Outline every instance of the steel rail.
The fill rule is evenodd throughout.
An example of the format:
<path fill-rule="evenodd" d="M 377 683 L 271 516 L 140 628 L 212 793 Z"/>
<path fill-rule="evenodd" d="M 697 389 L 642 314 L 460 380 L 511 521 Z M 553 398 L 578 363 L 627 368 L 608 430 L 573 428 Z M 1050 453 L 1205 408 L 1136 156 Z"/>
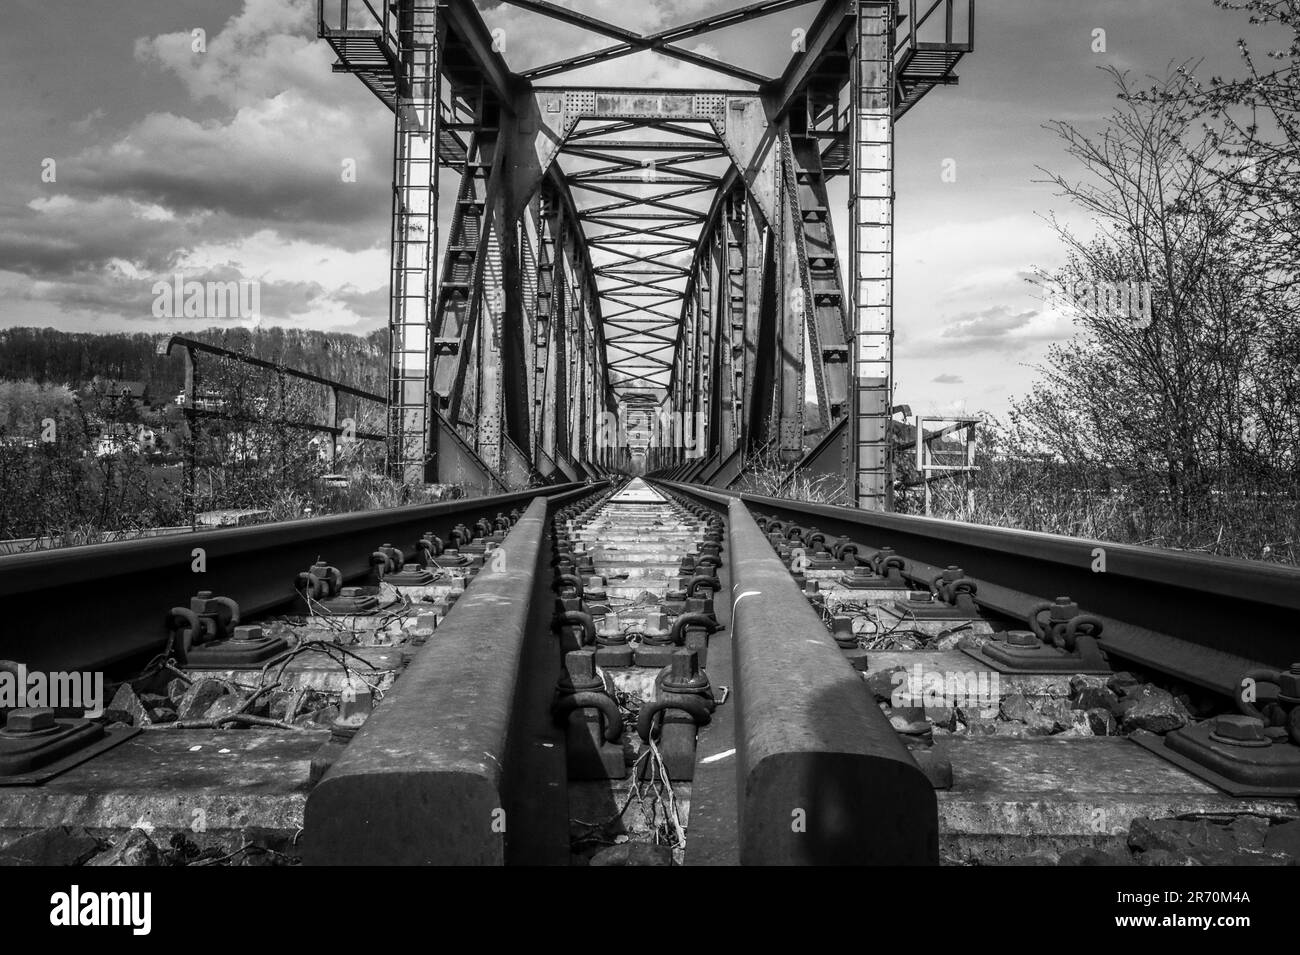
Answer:
<path fill-rule="evenodd" d="M 433 639 L 419 650 L 396 684 L 310 795 L 304 815 L 304 861 L 309 864 L 430 865 L 499 865 L 523 860 L 529 845 L 558 846 L 566 863 L 568 829 L 563 740 L 549 724 L 549 707 L 535 699 L 538 688 L 550 694 L 558 663 L 548 626 L 553 604 L 548 546 L 548 501 L 536 498 L 502 543 L 507 559 L 482 571 Z M 544 787 L 536 761 L 549 753 L 558 786 Z"/>
<path fill-rule="evenodd" d="M 1109 656 L 1135 663 L 1226 695 L 1237 692 L 1240 675 L 1256 667 L 1286 668 L 1300 656 L 1300 568 L 936 519 L 793 501 L 667 481 L 654 482 L 699 497 L 740 499 L 752 510 L 817 528 L 831 536 L 844 535 L 864 545 L 858 556 L 866 558 L 887 545 L 909 561 L 910 576 L 925 581 L 949 565 L 959 565 L 978 585 L 977 604 L 996 613 L 1025 621 L 1033 605 L 1065 594 L 1105 623 L 1099 645 Z"/>
<path fill-rule="evenodd" d="M 938 817 L 933 785 L 864 688 L 858 673 L 848 666 L 822 623 L 768 543 L 741 500 L 733 500 L 727 505 L 733 601 L 733 678 L 736 697 L 737 798 L 741 865 L 938 865 Z"/>
<path fill-rule="evenodd" d="M 591 489 L 586 485 L 562 484 L 507 494 L 253 526 L 75 547 L 0 557 L 0 606 L 5 610 L 0 630 L 0 657 L 45 670 L 94 670 L 165 647 L 167 611 L 204 589 L 237 600 L 245 617 L 285 605 L 294 597 L 295 576 L 322 558 L 339 569 L 346 581 L 366 577 L 371 571 L 370 557 L 377 547 L 388 542 L 411 554 L 420 535 L 430 531 L 445 536 L 454 525 L 527 505 L 537 496 L 556 497 Z"/>

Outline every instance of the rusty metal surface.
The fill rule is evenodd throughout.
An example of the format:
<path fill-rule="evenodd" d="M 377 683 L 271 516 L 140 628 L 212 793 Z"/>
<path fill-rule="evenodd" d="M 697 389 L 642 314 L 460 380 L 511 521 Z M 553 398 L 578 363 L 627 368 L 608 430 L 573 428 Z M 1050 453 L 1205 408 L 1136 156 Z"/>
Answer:
<path fill-rule="evenodd" d="M 435 637 L 420 649 L 381 707 L 376 710 L 308 799 L 305 815 L 304 858 L 309 864 L 462 865 L 502 865 L 508 860 L 508 832 L 528 830 L 531 839 L 543 838 L 536 820 L 511 819 L 511 750 L 518 750 L 516 700 L 528 698 L 533 675 L 544 678 L 548 694 L 556 669 L 526 666 L 529 644 L 552 641 L 548 632 L 536 629 L 536 582 L 544 573 L 547 501 L 538 497 L 505 539 L 505 567 L 490 566 L 480 573 Z M 567 822 L 560 816 L 559 841 L 567 840 Z"/>
<path fill-rule="evenodd" d="M 456 523 L 494 514 L 542 495 L 572 494 L 575 485 L 560 485 L 517 493 L 318 518 L 0 557 L 0 602 L 6 610 L 0 634 L 6 658 L 23 662 L 33 669 L 98 669 L 114 662 L 163 649 L 169 608 L 205 589 L 236 599 L 246 617 L 267 611 L 292 600 L 294 579 L 321 557 L 340 569 L 345 580 L 363 578 L 371 572 L 370 557 L 377 541 L 388 541 L 414 553 L 415 543 L 426 530 L 444 534 Z M 196 549 L 202 549 L 206 572 L 194 572 Z"/>
<path fill-rule="evenodd" d="M 740 500 L 729 503 L 729 545 L 733 606 L 733 659 L 739 804 L 739 857 L 742 864 L 855 865 L 938 864 L 937 804 L 931 783 L 917 765 L 780 561 Z"/>

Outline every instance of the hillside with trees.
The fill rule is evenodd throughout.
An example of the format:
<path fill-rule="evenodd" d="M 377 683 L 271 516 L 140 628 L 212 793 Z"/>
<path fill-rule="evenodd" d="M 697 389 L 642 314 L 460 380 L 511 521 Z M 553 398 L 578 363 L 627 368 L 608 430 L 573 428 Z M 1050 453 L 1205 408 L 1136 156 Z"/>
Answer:
<path fill-rule="evenodd" d="M 0 380 L 67 386 L 74 391 L 99 378 L 145 382 L 152 397 L 174 396 L 184 385 L 184 363 L 178 351 L 169 357 L 156 355 L 158 336 L 142 333 L 103 334 L 61 331 L 51 328 L 14 327 L 0 330 Z M 365 336 L 311 330 L 268 327 L 256 330 L 212 328 L 185 336 L 382 394 L 385 390 L 387 330 L 378 330 Z"/>

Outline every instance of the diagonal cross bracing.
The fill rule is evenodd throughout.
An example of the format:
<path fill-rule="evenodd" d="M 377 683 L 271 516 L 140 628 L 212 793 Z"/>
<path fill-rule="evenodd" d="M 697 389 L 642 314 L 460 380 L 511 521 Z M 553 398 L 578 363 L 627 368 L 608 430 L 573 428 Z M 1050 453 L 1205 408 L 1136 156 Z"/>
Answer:
<path fill-rule="evenodd" d="M 547 0 L 507 0 L 488 8 L 466 0 L 318 0 L 318 32 L 339 57 L 333 69 L 356 77 L 395 114 L 390 466 L 406 480 L 440 480 L 438 427 L 460 430 L 462 460 L 483 467 L 490 481 L 529 479 L 529 469 L 579 478 L 594 449 L 590 416 L 618 401 L 700 414 L 708 421 L 708 452 L 730 459 L 766 446 L 793 463 L 806 451 L 805 426 L 843 425 L 846 473 L 862 506 L 887 507 L 892 464 L 887 439 L 892 390 L 892 125 L 932 89 L 956 83 L 955 66 L 973 47 L 973 0 L 757 0 L 645 35 Z M 776 76 L 691 44 L 706 33 L 811 7 L 785 68 Z M 504 7 L 613 42 L 551 62 L 512 70 L 489 24 Z M 707 71 L 721 85 L 711 89 L 546 86 L 536 82 L 634 55 L 674 59 Z M 824 184 L 838 175 L 850 178 L 849 241 L 836 244 Z M 437 170 L 459 174 L 456 216 L 439 230 Z M 815 386 L 819 414 L 804 415 L 805 387 Z M 720 466 L 703 470 L 723 484 L 736 473 Z"/>

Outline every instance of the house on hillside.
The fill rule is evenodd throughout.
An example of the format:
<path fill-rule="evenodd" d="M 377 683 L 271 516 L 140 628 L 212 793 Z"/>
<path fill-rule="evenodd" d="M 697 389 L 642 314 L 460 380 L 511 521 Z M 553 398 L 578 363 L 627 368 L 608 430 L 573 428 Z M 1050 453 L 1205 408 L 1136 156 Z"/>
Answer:
<path fill-rule="evenodd" d="M 229 403 L 220 391 L 214 390 L 206 390 L 200 391 L 195 395 L 192 404 L 189 394 L 183 390 L 174 397 L 174 404 L 179 408 L 183 409 L 190 408 L 195 411 L 215 413 L 225 411 Z"/>
<path fill-rule="evenodd" d="M 157 449 L 158 441 L 157 433 L 153 429 L 143 425 L 134 426 L 121 423 L 104 424 L 95 442 L 93 454 L 97 459 L 123 454 L 132 454 L 151 453 Z"/>
<path fill-rule="evenodd" d="M 148 387 L 146 382 L 135 380 L 109 379 L 96 378 L 86 389 L 87 394 L 93 393 L 109 399 L 134 403 L 148 404 Z"/>

